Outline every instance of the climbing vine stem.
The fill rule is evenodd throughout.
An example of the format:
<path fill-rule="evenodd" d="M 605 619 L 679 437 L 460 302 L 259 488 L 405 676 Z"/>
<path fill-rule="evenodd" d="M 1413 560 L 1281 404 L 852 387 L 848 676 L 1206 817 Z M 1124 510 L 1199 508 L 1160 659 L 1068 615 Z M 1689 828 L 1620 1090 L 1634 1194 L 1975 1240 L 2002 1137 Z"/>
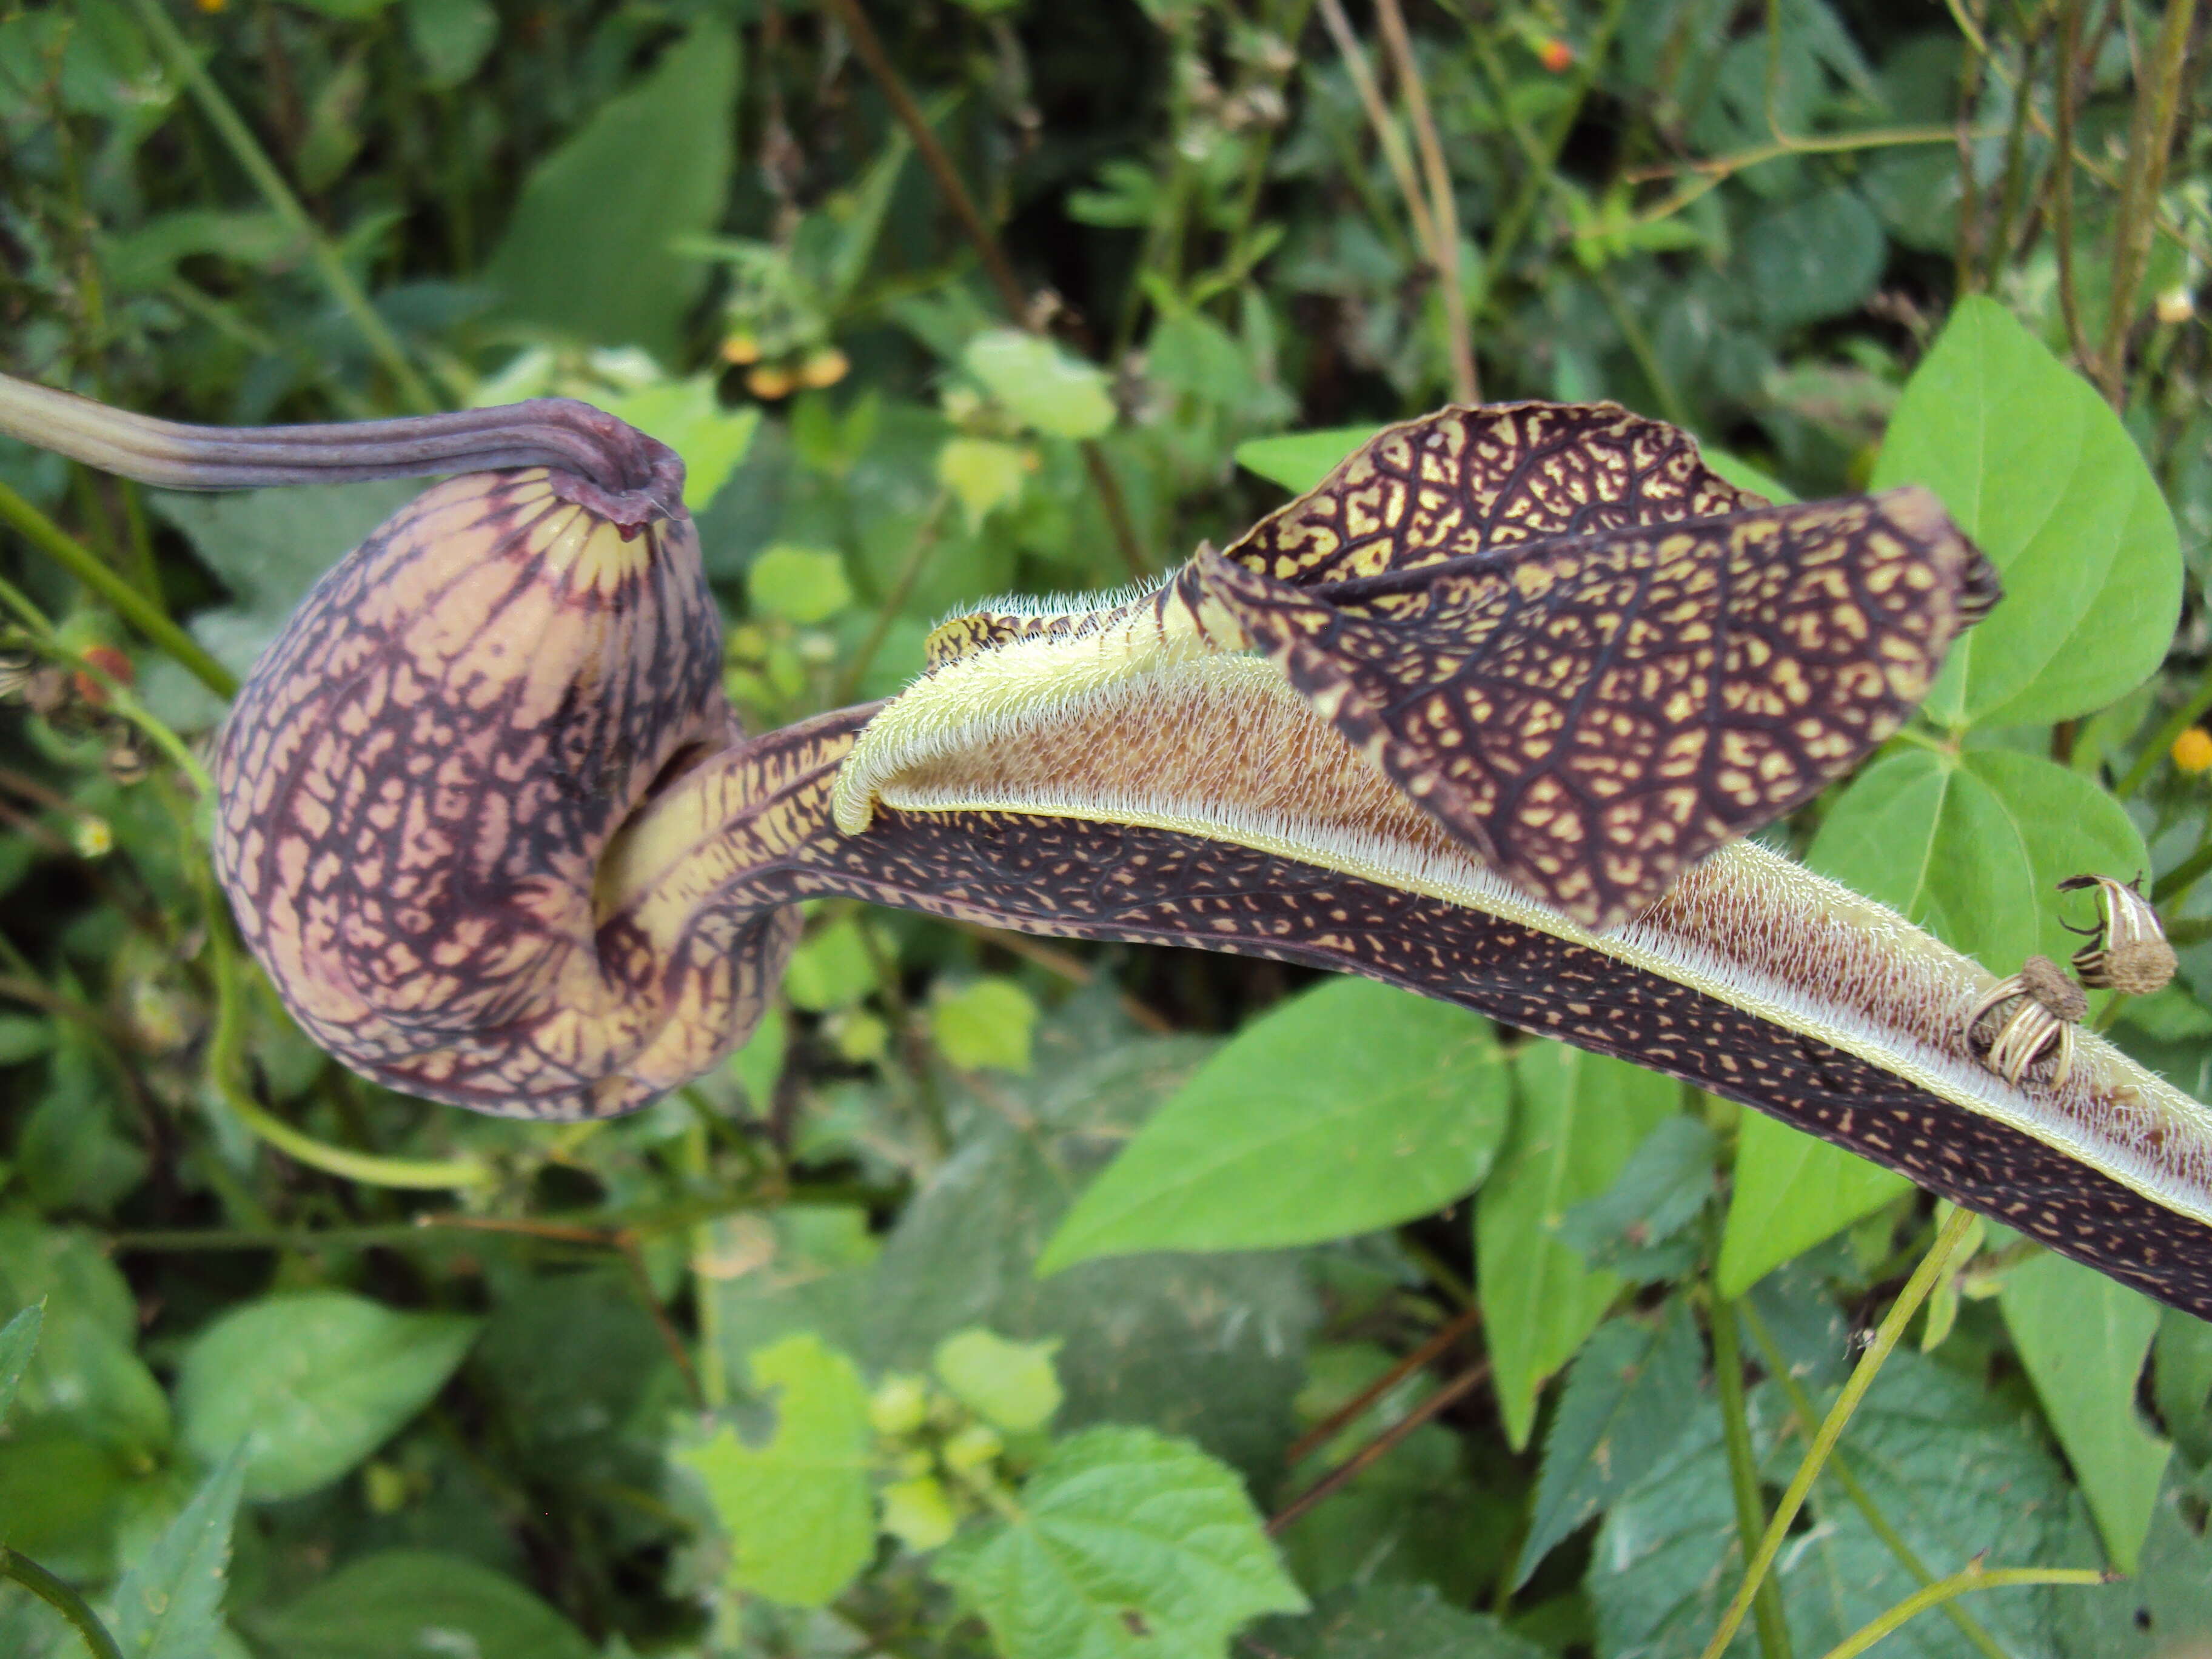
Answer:
<path fill-rule="evenodd" d="M 74 1589 L 50 1571 L 5 1546 L 0 1544 L 0 1577 L 15 1583 L 53 1607 L 75 1627 L 96 1659 L 125 1659 L 121 1649 L 92 1608 Z"/>
<path fill-rule="evenodd" d="M 1949 1261 L 1966 1238 L 1975 1218 L 1972 1212 L 1958 1207 L 1944 1220 L 1932 1245 L 1897 1298 L 1817 1432 L 1776 1509 L 1743 1579 L 1701 1658 L 1720 1659 L 1737 1632 L 1814 1481 L 1854 1413 L 1913 1316 L 1940 1279 Z"/>

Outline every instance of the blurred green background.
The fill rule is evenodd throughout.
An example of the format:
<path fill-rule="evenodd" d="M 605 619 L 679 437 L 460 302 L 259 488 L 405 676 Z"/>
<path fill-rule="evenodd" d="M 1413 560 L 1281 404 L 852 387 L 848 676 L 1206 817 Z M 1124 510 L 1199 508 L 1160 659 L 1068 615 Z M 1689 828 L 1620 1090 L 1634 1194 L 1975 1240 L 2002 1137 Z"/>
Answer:
<path fill-rule="evenodd" d="M 1193 952 L 1060 945 L 830 903 L 818 908 L 770 1019 L 729 1066 L 629 1121 L 568 1128 L 497 1123 L 387 1094 L 324 1059 L 240 957 L 209 879 L 194 766 L 224 699 L 310 582 L 416 487 L 395 483 L 192 498 L 137 489 L 1 441 L 0 1317 L 43 1304 L 34 1358 L 27 1322 L 0 1338 L 0 1539 L 98 1609 L 133 1659 L 543 1659 L 671 1654 L 1533 1659 L 1698 1655 L 1823 1400 L 1938 1220 L 1903 1182 L 1710 1098 L 1378 988 Z M 2064 940 L 2052 880 L 2081 868 L 2148 878 L 2184 960 L 2173 988 L 2100 1015 L 2127 1048 L 2203 1097 L 2212 1081 L 2212 738 L 2203 580 L 2212 550 L 2207 14 L 2188 0 L 0 0 L 0 368 L 151 414 L 222 424 L 349 419 L 574 394 L 675 445 L 728 629 L 727 685 L 754 730 L 898 689 L 951 607 L 996 592 L 1095 591 L 1161 574 L 1307 487 L 1376 426 L 1455 400 L 1610 398 L 1692 429 L 1734 477 L 1808 497 L 1924 479 L 2007 569 L 2004 646 L 1867 770 L 1769 835 L 2005 971 Z M 1733 1653 L 1808 1656 L 1969 1562 L 2125 1568 L 2125 1584 L 1993 1590 L 1906 1625 L 1885 1655 L 2150 1659 L 2212 1642 L 2212 1331 L 1987 1229 L 1881 1376 Z M 0 1653 L 81 1652 L 81 1633 L 18 1584 L 0 1583 Z"/>

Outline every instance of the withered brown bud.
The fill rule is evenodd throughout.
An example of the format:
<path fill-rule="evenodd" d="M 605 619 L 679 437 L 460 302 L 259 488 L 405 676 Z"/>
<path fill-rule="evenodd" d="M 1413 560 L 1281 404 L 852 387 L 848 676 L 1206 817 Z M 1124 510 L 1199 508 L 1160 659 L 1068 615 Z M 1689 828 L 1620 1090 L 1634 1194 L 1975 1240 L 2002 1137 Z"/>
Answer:
<path fill-rule="evenodd" d="M 2059 883 L 2059 891 L 2097 889 L 2100 916 L 2088 942 L 2071 959 L 2082 984 L 2092 988 L 2109 988 L 2127 995 L 2148 995 L 2163 988 L 2172 977 L 2178 962 L 2154 908 L 2132 884 L 2102 876 L 2081 875 Z"/>
<path fill-rule="evenodd" d="M 2039 955 L 2030 956 L 2022 963 L 2018 976 L 2025 994 L 2059 1020 L 2070 1024 L 2080 1022 L 2088 1013 L 2086 993 L 2051 958 Z"/>

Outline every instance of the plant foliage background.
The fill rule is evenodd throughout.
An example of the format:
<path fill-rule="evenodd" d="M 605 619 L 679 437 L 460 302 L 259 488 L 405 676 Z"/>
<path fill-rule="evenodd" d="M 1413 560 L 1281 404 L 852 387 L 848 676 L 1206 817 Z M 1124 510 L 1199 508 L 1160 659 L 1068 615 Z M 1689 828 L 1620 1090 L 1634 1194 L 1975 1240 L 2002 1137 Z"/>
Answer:
<path fill-rule="evenodd" d="M 563 1659 L 654 1654 L 1495 1659 L 1698 1654 L 1820 1407 L 1936 1224 L 1902 1180 L 1672 1083 L 1376 987 L 1192 953 L 1061 946 L 825 904 L 762 1032 L 724 1070 L 632 1120 L 568 1128 L 494 1123 L 380 1092 L 309 1048 L 238 955 L 209 882 L 188 750 L 304 587 L 411 485 L 191 498 L 137 491 L 12 446 L 0 449 L 13 703 L 0 724 L 0 1540 L 87 1597 L 132 1659 Z M 1613 398 L 1684 425 L 1773 494 L 1929 483 L 2003 568 L 2008 599 L 1969 639 L 1917 726 L 1775 836 L 2002 971 L 2068 945 L 2058 878 L 2144 873 L 2183 951 L 2180 981 L 2108 1015 L 2118 1041 L 2202 1097 L 2212 1089 L 2212 678 L 2202 586 L 2212 553 L 2206 15 L 2186 0 L 925 0 L 868 8 L 883 52 L 977 207 L 979 252 L 839 0 L 73 0 L 0 6 L 0 350 L 10 372 L 173 418 L 332 420 L 570 392 L 678 447 L 730 630 L 729 688 L 756 726 L 896 689 L 947 607 L 995 591 L 1092 589 L 1164 568 L 1308 485 L 1375 426 L 1460 398 Z M 1991 1590 L 1905 1625 L 1886 1654 L 2148 1659 L 2212 1639 L 2212 1331 L 1989 1229 L 1881 1375 L 1734 1651 L 1817 1656 L 1923 1583 L 1970 1565 L 2116 1566 L 2124 1583 Z M 164 651 L 49 555 L 82 547 L 190 640 Z M 42 1601 L 0 1583 L 0 1652 L 76 1652 L 80 1635 Z"/>

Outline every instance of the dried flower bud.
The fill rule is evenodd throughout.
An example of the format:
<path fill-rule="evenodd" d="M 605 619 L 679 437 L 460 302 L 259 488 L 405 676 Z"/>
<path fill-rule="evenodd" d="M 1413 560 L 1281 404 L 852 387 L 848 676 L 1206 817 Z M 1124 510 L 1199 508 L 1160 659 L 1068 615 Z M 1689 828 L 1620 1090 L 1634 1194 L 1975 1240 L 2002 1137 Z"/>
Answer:
<path fill-rule="evenodd" d="M 2088 1012 L 2086 994 L 2050 957 L 2034 954 L 2025 960 L 2017 975 L 2026 994 L 2059 1020 L 2071 1024 L 2082 1020 Z"/>
<path fill-rule="evenodd" d="M 40 662 L 37 655 L 30 650 L 10 647 L 0 651 L 0 701 L 15 701 L 23 696 L 30 679 Z"/>
<path fill-rule="evenodd" d="M 103 757 L 103 766 L 108 775 L 117 785 L 127 787 L 143 781 L 150 770 L 150 762 L 138 734 L 132 729 L 125 727 L 117 732 Z"/>
<path fill-rule="evenodd" d="M 2027 957 L 2017 974 L 1999 981 L 1976 1004 L 1965 1022 L 1970 1042 L 1984 1018 L 2010 1003 L 1986 1045 L 1984 1062 L 2017 1088 L 2032 1066 L 2048 1054 L 2056 1054 L 2048 1085 L 2062 1088 L 2070 1076 L 2074 1058 L 2075 1027 L 2088 1012 L 2086 995 L 2051 958 L 2039 955 Z"/>
<path fill-rule="evenodd" d="M 751 368 L 744 378 L 745 386 L 755 396 L 766 400 L 776 400 L 789 395 L 795 384 L 794 378 L 787 368 L 762 363 Z"/>
<path fill-rule="evenodd" d="M 110 697 L 107 680 L 129 689 L 136 684 L 135 666 L 124 653 L 112 646 L 93 645 L 81 653 L 88 670 L 76 673 L 73 682 L 78 696 L 94 708 L 106 708 Z"/>
<path fill-rule="evenodd" d="M 2090 942 L 2075 953 L 2071 960 L 2082 984 L 2093 988 L 2109 988 L 2128 995 L 2148 995 L 2161 988 L 2172 979 L 2177 964 L 2175 953 L 2166 939 L 2154 908 L 2133 884 L 2103 876 L 2082 875 L 2059 883 L 2059 891 L 2098 889 L 2100 914 L 2099 924 L 2090 933 Z"/>
<path fill-rule="evenodd" d="M 72 701 L 71 677 L 67 670 L 51 665 L 44 665 L 33 670 L 24 683 L 23 692 L 25 702 L 34 714 L 51 720 L 69 707 Z"/>

